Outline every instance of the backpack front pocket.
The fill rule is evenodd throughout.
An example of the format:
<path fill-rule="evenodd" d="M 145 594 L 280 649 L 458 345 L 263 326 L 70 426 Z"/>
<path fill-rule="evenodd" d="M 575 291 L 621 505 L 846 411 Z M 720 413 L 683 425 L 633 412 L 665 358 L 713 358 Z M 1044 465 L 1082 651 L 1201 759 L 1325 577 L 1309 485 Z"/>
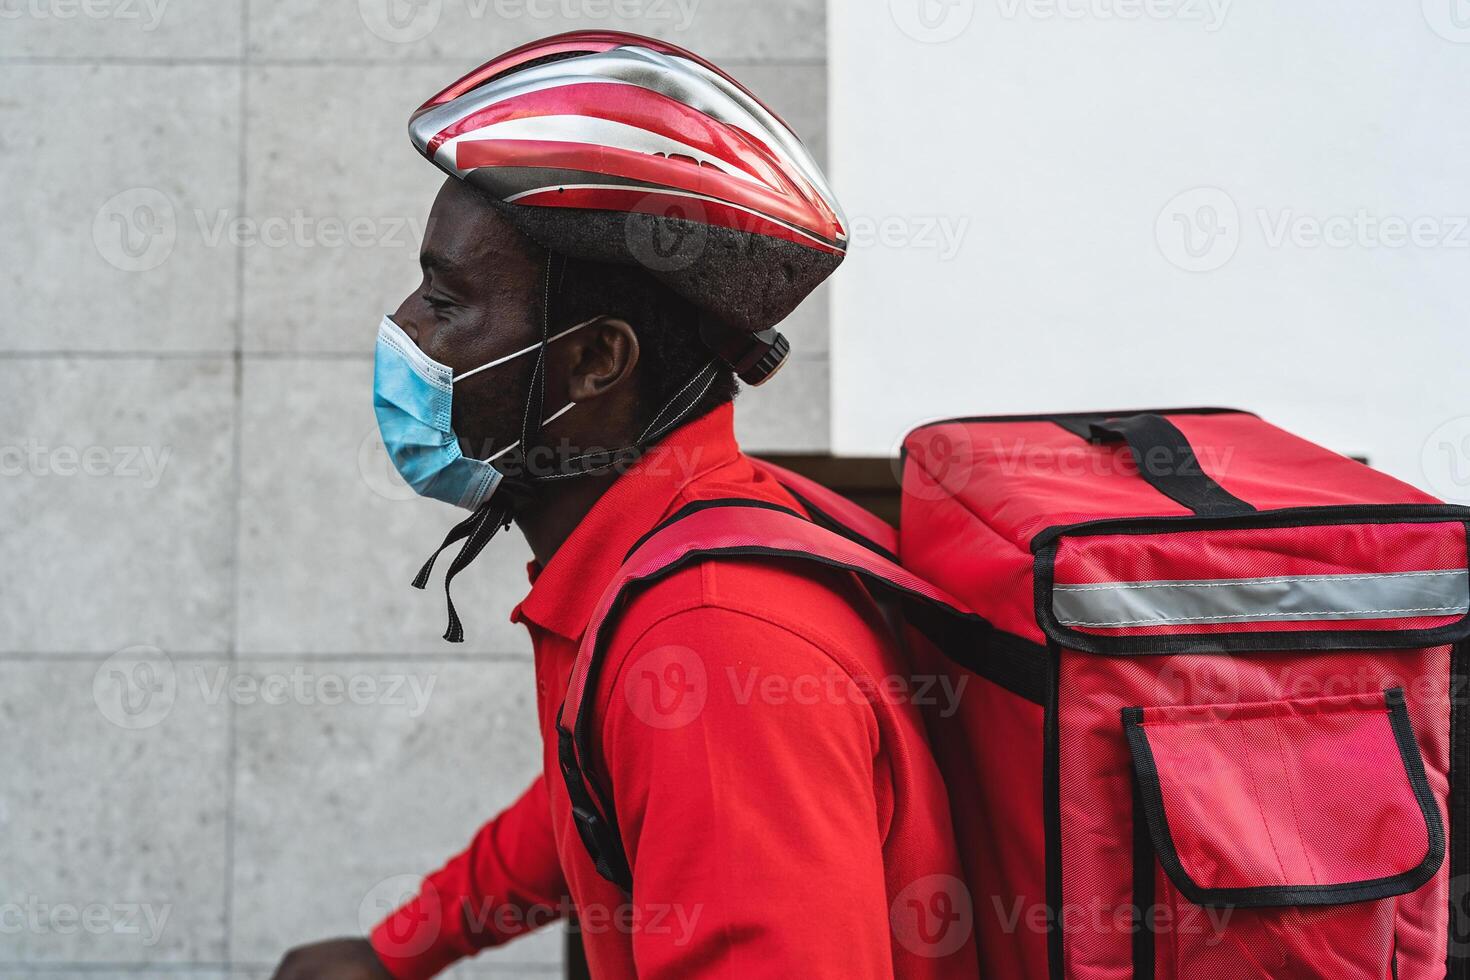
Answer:
<path fill-rule="evenodd" d="M 1394 977 L 1395 899 L 1429 883 L 1445 858 L 1445 831 L 1400 689 L 1375 694 L 1224 705 L 1125 708 L 1122 716 L 1136 780 L 1135 898 L 1145 926 L 1135 945 L 1135 965 L 1153 959 L 1145 974 L 1160 978 L 1258 977 L 1335 980 Z"/>

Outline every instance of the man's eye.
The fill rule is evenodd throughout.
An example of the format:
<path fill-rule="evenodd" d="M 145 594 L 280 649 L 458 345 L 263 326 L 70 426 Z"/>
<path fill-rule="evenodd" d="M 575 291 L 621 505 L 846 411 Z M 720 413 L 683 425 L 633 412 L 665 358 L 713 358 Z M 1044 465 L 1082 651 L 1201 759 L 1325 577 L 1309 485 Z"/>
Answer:
<path fill-rule="evenodd" d="M 443 312 L 453 307 L 452 302 L 442 297 L 431 295 L 426 295 L 424 299 L 427 305 L 436 312 Z"/>

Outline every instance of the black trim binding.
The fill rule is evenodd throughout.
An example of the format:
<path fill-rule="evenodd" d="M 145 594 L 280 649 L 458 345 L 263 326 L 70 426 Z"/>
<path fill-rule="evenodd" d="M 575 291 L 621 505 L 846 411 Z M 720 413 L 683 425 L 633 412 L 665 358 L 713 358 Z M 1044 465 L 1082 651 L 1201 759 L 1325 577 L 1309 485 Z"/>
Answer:
<path fill-rule="evenodd" d="M 1370 901 L 1414 892 L 1433 878 L 1445 859 L 1446 837 L 1437 802 L 1428 783 L 1422 759 L 1405 705 L 1403 689 L 1394 688 L 1384 691 L 1384 703 L 1405 771 L 1425 822 L 1428 839 L 1426 855 L 1416 867 L 1397 874 L 1376 879 L 1336 884 L 1291 884 L 1229 888 L 1207 888 L 1196 883 L 1182 866 L 1167 820 L 1157 766 L 1142 721 L 1142 707 L 1123 708 L 1122 714 L 1154 852 L 1173 885 L 1190 901 L 1201 906 L 1232 907 L 1276 907 L 1343 904 Z"/>
<path fill-rule="evenodd" d="M 805 520 L 804 516 L 789 508 L 772 502 L 749 498 L 720 498 L 693 501 L 682 506 L 673 514 L 657 524 L 642 536 L 628 549 L 623 558 L 623 563 L 627 562 L 648 540 L 669 526 L 693 514 L 704 510 L 728 507 L 743 507 L 768 510 L 782 513 Z"/>
<path fill-rule="evenodd" d="M 1049 527 L 1037 533 L 1030 542 L 1030 550 L 1037 554 L 1063 536 L 1124 535 L 1140 535 L 1179 531 L 1245 528 L 1271 528 L 1363 523 L 1397 523 L 1470 522 L 1470 507 L 1442 504 L 1353 504 L 1347 505 L 1290 507 L 1228 517 L 1206 517 L 1194 515 L 1105 518 Z"/>
<path fill-rule="evenodd" d="M 909 434 L 931 427 L 955 424 L 1035 422 L 1053 422 L 1071 430 L 1069 423 L 1149 414 L 1175 416 L 1238 414 L 1250 417 L 1259 417 L 1254 413 L 1241 409 L 1226 407 L 1203 406 L 1199 407 L 1158 408 L 1033 414 L 1010 414 L 956 417 L 932 421 L 915 427 Z"/>
<path fill-rule="evenodd" d="M 1110 519 L 1049 528 L 1036 536 L 1031 545 L 1035 553 L 1034 592 L 1037 621 L 1046 635 L 1066 648 L 1101 655 L 1213 654 L 1277 651 L 1412 649 L 1456 643 L 1470 636 L 1470 613 L 1455 622 L 1429 629 L 1331 630 L 1295 630 L 1191 634 L 1103 635 L 1085 632 L 1061 624 L 1052 608 L 1056 554 L 1061 537 L 1112 534 L 1150 535 L 1195 530 L 1296 527 L 1339 524 L 1463 522 L 1470 548 L 1470 508 L 1441 505 L 1355 505 L 1349 506 L 1293 508 L 1231 517 L 1161 517 Z"/>
<path fill-rule="evenodd" d="M 1156 940 L 1156 863 L 1139 783 L 1135 776 L 1130 781 L 1132 785 L 1133 857 L 1132 867 L 1134 916 L 1132 940 L 1133 980 L 1155 980 Z"/>
<path fill-rule="evenodd" d="M 1063 910 L 1061 821 L 1060 810 L 1060 768 L 1059 697 L 1060 693 L 1061 647 L 1049 643 L 1047 662 L 1048 677 L 1043 726 L 1043 771 L 1042 775 L 1043 823 L 1045 842 L 1044 872 L 1047 909 L 1047 952 L 1049 980 L 1064 980 L 1064 964 L 1065 948 L 1062 916 Z"/>
<path fill-rule="evenodd" d="M 873 541 L 853 528 L 827 513 L 791 486 L 781 483 L 782 488 L 799 502 L 814 523 L 870 550 L 896 564 L 900 564 L 899 555 Z"/>
<path fill-rule="evenodd" d="M 1449 736 L 1449 792 L 1447 802 L 1449 817 L 1449 918 L 1448 925 L 1447 980 L 1470 980 L 1470 641 L 1462 641 L 1452 649 L 1449 694 L 1450 719 Z"/>

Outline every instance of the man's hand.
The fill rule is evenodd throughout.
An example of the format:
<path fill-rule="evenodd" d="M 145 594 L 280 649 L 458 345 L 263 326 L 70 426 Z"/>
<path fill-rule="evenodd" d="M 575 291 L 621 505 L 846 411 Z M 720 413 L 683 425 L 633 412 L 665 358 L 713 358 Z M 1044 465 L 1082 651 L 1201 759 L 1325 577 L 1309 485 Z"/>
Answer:
<path fill-rule="evenodd" d="M 341 938 L 305 945 L 288 951 L 271 980 L 393 980 L 378 958 L 366 938 Z"/>

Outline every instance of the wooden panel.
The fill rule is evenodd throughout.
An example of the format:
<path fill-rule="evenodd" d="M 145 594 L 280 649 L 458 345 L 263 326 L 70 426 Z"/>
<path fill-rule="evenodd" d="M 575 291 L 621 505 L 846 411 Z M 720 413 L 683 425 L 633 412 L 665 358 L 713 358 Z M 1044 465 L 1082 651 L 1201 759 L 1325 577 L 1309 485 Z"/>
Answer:
<path fill-rule="evenodd" d="M 896 527 L 899 519 L 900 499 L 900 476 L 898 459 L 883 457 L 836 457 L 827 455 L 765 454 L 761 458 L 799 473 L 824 485 L 866 508 Z"/>

